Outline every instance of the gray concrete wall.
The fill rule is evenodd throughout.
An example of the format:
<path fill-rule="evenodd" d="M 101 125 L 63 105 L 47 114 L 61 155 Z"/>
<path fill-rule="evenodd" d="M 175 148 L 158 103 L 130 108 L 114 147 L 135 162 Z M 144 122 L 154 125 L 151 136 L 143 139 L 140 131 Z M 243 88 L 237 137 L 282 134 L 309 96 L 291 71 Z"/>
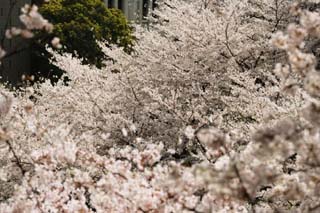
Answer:
<path fill-rule="evenodd" d="M 148 12 L 151 10 L 152 6 L 152 0 L 112 0 L 110 6 L 110 1 L 106 0 L 104 0 L 105 4 L 109 7 L 121 9 L 129 21 L 136 21 L 141 22 L 143 19 L 143 7 L 146 6 Z M 118 6 L 121 5 L 120 7 Z"/>

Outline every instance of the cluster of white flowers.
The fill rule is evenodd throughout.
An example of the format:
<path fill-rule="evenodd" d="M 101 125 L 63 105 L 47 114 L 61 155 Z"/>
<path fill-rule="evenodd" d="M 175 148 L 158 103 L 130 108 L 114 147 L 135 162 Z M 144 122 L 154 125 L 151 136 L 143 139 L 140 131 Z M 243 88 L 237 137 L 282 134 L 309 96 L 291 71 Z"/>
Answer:
<path fill-rule="evenodd" d="M 4 117 L 9 111 L 11 107 L 12 99 L 10 97 L 3 93 L 0 93 L 1 97 L 0 95 L 0 117 Z"/>

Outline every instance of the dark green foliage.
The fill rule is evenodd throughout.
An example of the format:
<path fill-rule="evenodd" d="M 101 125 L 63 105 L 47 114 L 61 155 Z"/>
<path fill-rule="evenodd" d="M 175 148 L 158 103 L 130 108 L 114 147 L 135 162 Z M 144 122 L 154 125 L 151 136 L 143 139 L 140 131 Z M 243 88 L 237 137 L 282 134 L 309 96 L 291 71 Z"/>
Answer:
<path fill-rule="evenodd" d="M 35 42 L 32 46 L 31 57 L 31 67 L 32 73 L 35 78 L 35 82 L 43 81 L 41 80 L 44 79 L 50 79 L 52 84 L 56 83 L 60 79 L 61 79 L 62 75 L 66 73 L 57 66 L 51 63 L 52 57 L 50 53 L 46 51 L 45 47 L 42 46 L 36 43 Z M 66 76 L 64 79 L 65 84 L 69 79 Z"/>
<path fill-rule="evenodd" d="M 38 56 L 43 55 L 44 46 L 48 41 L 54 37 L 59 37 L 64 48 L 57 50 L 61 53 L 66 52 L 80 58 L 84 64 L 89 64 L 97 66 L 99 68 L 103 67 L 103 61 L 108 58 L 99 46 L 99 42 L 102 42 L 106 44 L 115 44 L 124 48 L 125 51 L 130 52 L 132 49 L 134 37 L 131 35 L 132 31 L 125 17 L 119 9 L 108 9 L 101 0 L 50 0 L 50 2 L 43 4 L 40 8 L 41 14 L 52 23 L 54 24 L 54 30 L 50 37 L 40 36 L 40 38 L 37 42 L 41 44 L 34 49 L 41 53 L 36 53 Z"/>

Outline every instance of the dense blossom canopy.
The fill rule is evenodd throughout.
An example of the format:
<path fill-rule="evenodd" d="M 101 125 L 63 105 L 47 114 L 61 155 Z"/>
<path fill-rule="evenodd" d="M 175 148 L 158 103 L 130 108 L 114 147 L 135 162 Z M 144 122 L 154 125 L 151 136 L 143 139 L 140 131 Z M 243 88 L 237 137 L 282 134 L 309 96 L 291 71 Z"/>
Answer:
<path fill-rule="evenodd" d="M 81 64 L 80 60 L 68 55 L 55 54 L 58 66 L 65 70 L 71 80 L 67 86 L 60 82 L 53 86 L 48 82 L 12 92 L 1 87 L 0 106 L 0 137 L 1 147 L 0 187 L 5 186 L 7 194 L 0 194 L 0 212 L 217 212 L 319 212 L 320 149 L 319 142 L 320 130 L 319 73 L 317 69 L 317 56 L 312 53 L 320 36 L 320 15 L 317 10 L 307 11 L 309 1 L 291 5 L 292 1 L 249 0 L 195 1 L 161 0 L 148 28 L 136 27 L 137 44 L 134 54 L 128 55 L 119 48 L 104 48 L 105 53 L 114 58 L 114 62 L 107 62 L 107 67 L 101 70 Z"/>

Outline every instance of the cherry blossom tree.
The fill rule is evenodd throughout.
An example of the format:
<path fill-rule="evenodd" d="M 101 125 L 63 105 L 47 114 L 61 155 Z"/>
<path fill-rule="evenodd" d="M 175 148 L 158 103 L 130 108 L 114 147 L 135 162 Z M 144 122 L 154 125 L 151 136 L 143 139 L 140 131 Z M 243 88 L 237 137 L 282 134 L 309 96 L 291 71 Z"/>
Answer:
<path fill-rule="evenodd" d="M 319 37 L 320 16 L 318 12 L 301 9 L 299 3 L 291 5 L 289 1 L 252 0 L 237 2 L 231 0 L 219 1 L 188 1 L 166 0 L 158 2 L 159 7 L 150 18 L 150 28 L 136 27 L 137 44 L 134 55 L 126 55 L 119 47 L 105 48 L 106 53 L 115 59 L 103 71 L 84 65 L 70 55 L 56 55 L 58 66 L 65 70 L 71 80 L 68 86 L 60 82 L 53 86 L 48 82 L 12 92 L 1 87 L 0 112 L 1 117 L 0 142 L 6 144 L 0 153 L 8 153 L 0 170 L 0 180 L 8 185 L 13 176 L 22 181 L 15 188 L 12 195 L 0 204 L 0 212 L 192 212 L 317 212 L 319 208 L 319 115 L 319 93 L 317 59 L 307 46 Z M 9 168 L 16 168 L 20 176 L 15 176 Z"/>

